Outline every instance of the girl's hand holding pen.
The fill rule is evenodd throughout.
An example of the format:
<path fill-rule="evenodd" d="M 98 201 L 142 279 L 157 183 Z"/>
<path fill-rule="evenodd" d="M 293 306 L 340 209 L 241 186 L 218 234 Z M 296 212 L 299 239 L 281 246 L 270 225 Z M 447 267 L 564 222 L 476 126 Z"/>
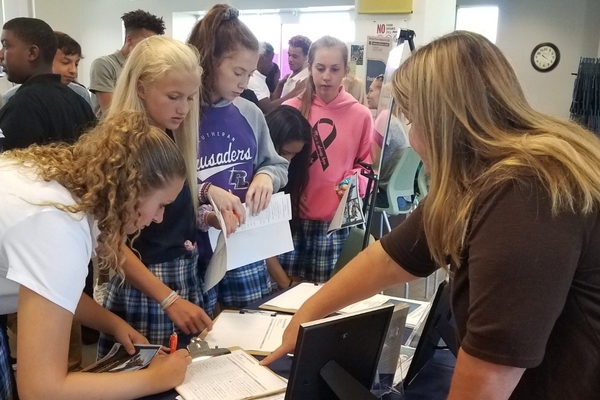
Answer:
<path fill-rule="evenodd" d="M 161 386 L 162 392 L 173 388 L 183 382 L 186 373 L 187 367 L 192 361 L 188 351 L 185 349 L 180 349 L 171 354 L 157 354 L 153 359 L 149 365 L 147 371 L 153 375 L 152 382 L 155 382 Z"/>

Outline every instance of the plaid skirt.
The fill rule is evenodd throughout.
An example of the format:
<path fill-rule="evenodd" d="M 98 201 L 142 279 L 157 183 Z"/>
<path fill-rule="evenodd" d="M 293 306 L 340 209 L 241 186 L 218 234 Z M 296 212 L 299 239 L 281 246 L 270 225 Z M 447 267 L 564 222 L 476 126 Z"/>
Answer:
<path fill-rule="evenodd" d="M 212 317 L 217 301 L 225 308 L 242 308 L 253 302 L 257 301 L 271 293 L 271 288 L 270 277 L 264 260 L 263 260 L 226 272 L 225 276 L 219 283 L 204 294 L 205 312 Z"/>
<path fill-rule="evenodd" d="M 148 339 L 151 344 L 160 344 L 168 347 L 170 335 L 175 331 L 180 335 L 184 334 L 174 324 L 158 303 L 128 283 L 123 281 L 120 276 L 115 275 L 109 283 L 103 306 L 123 319 Z M 197 271 L 198 255 L 197 248 L 174 260 L 162 263 L 147 265 L 148 269 L 160 280 L 166 285 L 178 293 L 180 297 L 203 308 L 202 287 Z M 113 336 L 101 332 L 98 344 L 98 359 L 104 357 L 110 350 L 116 341 Z"/>
<path fill-rule="evenodd" d="M 330 222 L 306 220 L 301 219 L 298 228 L 293 236 L 294 251 L 282 254 L 278 257 L 279 261 L 283 268 L 289 276 L 300 276 L 303 280 L 320 283 L 325 282 L 330 279 L 332 273 L 343 246 L 350 232 L 350 228 L 346 228 L 335 231 L 327 238 L 327 232 Z"/>
<path fill-rule="evenodd" d="M 5 321 L 0 328 L 0 399 L 4 400 L 12 398 L 13 390 L 12 384 L 13 378 L 13 373 L 10 358 L 10 350 L 7 336 L 6 335 L 6 326 Z M 5 319 L 7 317 L 3 316 L 1 317 Z"/>

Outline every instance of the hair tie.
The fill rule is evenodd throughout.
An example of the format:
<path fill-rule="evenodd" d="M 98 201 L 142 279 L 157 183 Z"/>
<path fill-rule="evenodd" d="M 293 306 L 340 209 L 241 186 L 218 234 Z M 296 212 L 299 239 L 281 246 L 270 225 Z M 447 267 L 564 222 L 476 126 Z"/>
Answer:
<path fill-rule="evenodd" d="M 232 7 L 228 7 L 224 13 L 222 17 L 222 21 L 225 21 L 236 18 L 239 16 L 239 12 L 236 8 Z"/>

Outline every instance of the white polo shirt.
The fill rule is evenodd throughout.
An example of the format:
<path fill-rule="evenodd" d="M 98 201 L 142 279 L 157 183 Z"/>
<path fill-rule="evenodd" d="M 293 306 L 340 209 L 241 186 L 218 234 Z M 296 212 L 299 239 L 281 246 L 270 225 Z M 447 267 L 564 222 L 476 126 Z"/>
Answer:
<path fill-rule="evenodd" d="M 282 96 L 284 96 L 293 90 L 298 82 L 300 82 L 308 78 L 309 74 L 308 67 L 307 67 L 303 69 L 293 77 L 290 76 L 285 83 L 282 90 Z"/>
<path fill-rule="evenodd" d="M 17 309 L 18 291 L 22 285 L 70 312 L 74 313 L 82 293 L 88 271 L 87 267 L 96 245 L 97 227 L 92 217 L 84 214 L 75 214 L 62 211 L 47 203 L 74 205 L 76 201 L 72 194 L 65 188 L 55 181 L 46 182 L 38 178 L 34 169 L 16 165 L 13 160 L 0 157 L 0 232 L 0 314 L 14 313 Z"/>
<path fill-rule="evenodd" d="M 270 97 L 270 92 L 268 87 L 266 83 L 266 76 L 262 74 L 257 70 L 255 70 L 249 81 L 248 88 L 252 90 L 256 95 L 259 101 L 265 98 Z"/>

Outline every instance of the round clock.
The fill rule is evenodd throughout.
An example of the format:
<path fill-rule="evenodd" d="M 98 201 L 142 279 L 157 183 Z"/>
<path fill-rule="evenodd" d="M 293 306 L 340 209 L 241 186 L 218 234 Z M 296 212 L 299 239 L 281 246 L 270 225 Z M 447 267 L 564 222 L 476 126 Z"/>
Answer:
<path fill-rule="evenodd" d="M 557 46 L 551 43 L 541 43 L 534 48 L 531 54 L 531 61 L 533 68 L 540 72 L 548 72 L 554 69 L 558 65 L 560 58 L 560 54 L 559 50 Z"/>

